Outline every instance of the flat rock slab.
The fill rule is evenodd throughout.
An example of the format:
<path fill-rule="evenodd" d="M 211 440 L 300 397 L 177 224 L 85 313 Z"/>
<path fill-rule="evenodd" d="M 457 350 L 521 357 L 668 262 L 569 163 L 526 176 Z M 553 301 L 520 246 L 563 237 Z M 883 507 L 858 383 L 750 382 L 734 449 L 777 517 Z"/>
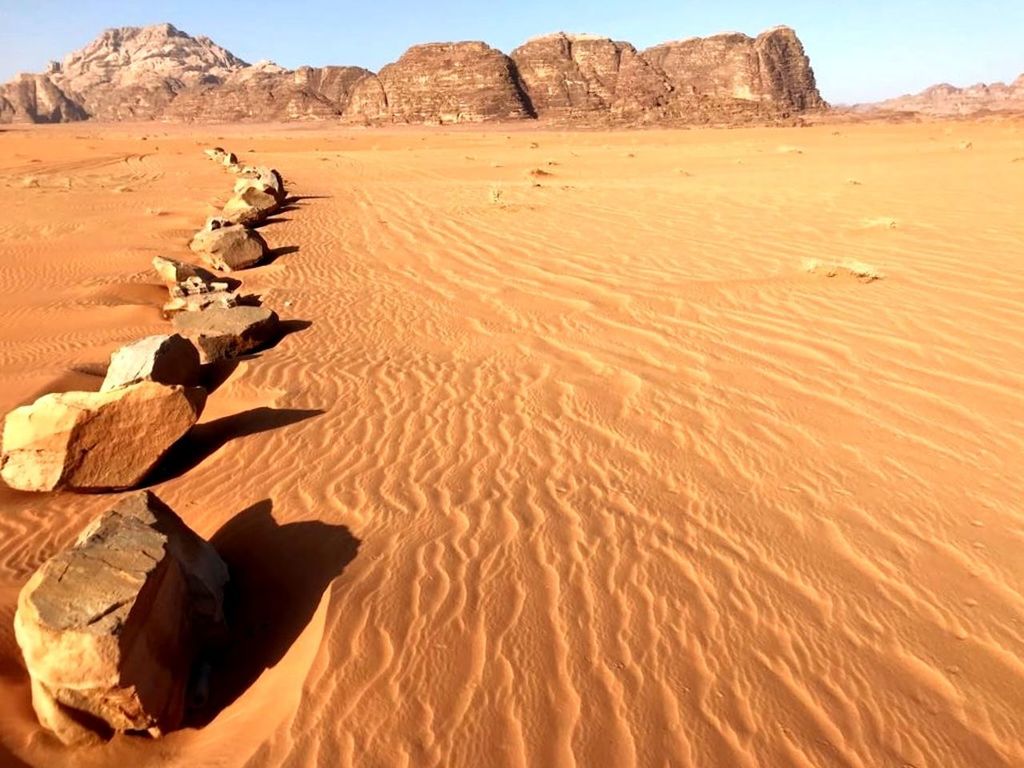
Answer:
<path fill-rule="evenodd" d="M 150 336 L 122 347 L 114 352 L 100 391 L 105 392 L 141 381 L 150 381 L 170 385 L 194 386 L 199 383 L 200 369 L 199 353 L 192 342 L 178 334 Z"/>
<path fill-rule="evenodd" d="M 238 356 L 266 344 L 276 338 L 279 332 L 279 319 L 275 312 L 265 307 L 239 306 L 230 308 L 210 308 L 200 312 L 186 312 L 175 316 L 171 322 L 175 330 L 192 341 L 199 349 L 203 362 L 211 362 Z"/>
<path fill-rule="evenodd" d="M 199 652 L 223 638 L 226 630 L 222 603 L 229 570 L 211 545 L 192 531 L 173 511 L 150 491 L 129 495 L 86 527 L 73 545 L 44 563 L 20 592 L 15 620 L 15 634 L 32 681 L 33 706 L 41 723 L 69 745 L 97 739 L 99 734 L 91 726 L 102 722 L 114 732 L 145 731 L 157 736 L 181 725 L 191 671 Z"/>
<path fill-rule="evenodd" d="M 201 387 L 168 386 L 148 380 L 105 392 L 69 392 L 47 394 L 29 405 L 11 410 L 4 422 L 0 474 L 10 487 L 27 491 L 49 491 L 57 489 L 88 491 L 122 490 L 137 486 L 167 452 L 198 420 L 206 401 L 206 391 Z"/>

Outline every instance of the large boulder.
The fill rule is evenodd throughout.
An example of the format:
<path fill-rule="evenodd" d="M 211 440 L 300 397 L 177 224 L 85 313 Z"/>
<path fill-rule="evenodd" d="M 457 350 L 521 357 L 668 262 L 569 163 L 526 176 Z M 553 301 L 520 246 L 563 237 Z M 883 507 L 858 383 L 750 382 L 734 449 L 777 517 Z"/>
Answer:
<path fill-rule="evenodd" d="M 253 167 L 246 166 L 241 172 L 241 176 L 234 186 L 234 195 L 253 187 L 273 195 L 282 204 L 285 198 L 285 187 L 280 173 L 275 169 L 263 166 Z"/>
<path fill-rule="evenodd" d="M 155 737 L 182 725 L 190 677 L 200 655 L 225 639 L 224 589 L 229 577 L 227 566 L 210 544 L 191 530 L 173 511 L 150 491 L 129 495 L 86 527 L 72 546 L 43 563 L 21 591 L 13 626 L 31 678 L 33 706 L 41 723 L 68 745 L 95 740 L 106 732 L 147 732 Z"/>
<path fill-rule="evenodd" d="M 257 224 L 276 211 L 279 206 L 278 199 L 271 193 L 256 187 L 249 186 L 243 191 L 234 195 L 225 205 L 221 214 L 222 218 L 232 223 L 250 226 Z"/>
<path fill-rule="evenodd" d="M 279 334 L 279 322 L 277 313 L 265 307 L 238 306 L 230 308 L 211 307 L 200 312 L 185 312 L 174 317 L 172 323 L 175 331 L 192 340 L 199 349 L 203 362 L 211 362 L 238 356 L 264 345 L 273 340 Z"/>
<path fill-rule="evenodd" d="M 213 221 L 197 233 L 190 243 L 191 250 L 200 254 L 202 260 L 215 269 L 226 272 L 253 267 L 261 261 L 267 252 L 267 244 L 259 234 L 245 227 L 216 220 Z"/>
<path fill-rule="evenodd" d="M 13 409 L 4 421 L 0 474 L 10 487 L 28 491 L 48 491 L 58 489 L 93 491 L 127 489 L 138 485 L 168 451 L 197 421 L 206 402 L 206 391 L 201 387 L 169 386 L 148 380 L 105 392 L 69 392 L 47 394 L 32 404 Z"/>
<path fill-rule="evenodd" d="M 122 347 L 112 354 L 110 364 L 100 391 L 105 392 L 141 381 L 150 381 L 170 385 L 194 386 L 199 383 L 200 364 L 198 351 L 190 341 L 177 334 L 150 336 Z"/>

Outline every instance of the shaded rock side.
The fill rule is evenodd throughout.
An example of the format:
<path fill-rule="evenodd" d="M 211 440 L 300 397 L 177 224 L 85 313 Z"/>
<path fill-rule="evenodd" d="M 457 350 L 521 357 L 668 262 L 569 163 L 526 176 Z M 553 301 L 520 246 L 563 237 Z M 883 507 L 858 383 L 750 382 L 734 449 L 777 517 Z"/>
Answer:
<path fill-rule="evenodd" d="M 524 94 L 513 61 L 501 52 L 481 42 L 459 42 L 455 43 L 437 43 L 415 46 L 406 51 L 399 60 L 384 67 L 377 75 L 386 100 L 388 117 L 396 122 L 411 123 L 454 123 L 520 119 L 533 117 L 533 110 Z"/>
<path fill-rule="evenodd" d="M 100 391 L 105 392 L 142 381 L 150 381 L 170 385 L 195 386 L 199 383 L 200 363 L 198 351 L 192 343 L 179 334 L 149 336 L 124 346 L 114 352 Z"/>
<path fill-rule="evenodd" d="M 87 119 L 88 115 L 82 106 L 71 99 L 46 75 L 21 74 L 11 81 L 0 86 L 0 123 L 53 123 L 79 121 Z"/>
<path fill-rule="evenodd" d="M 516 65 L 524 88 L 533 108 L 539 117 L 589 117 L 607 115 L 611 117 L 633 117 L 648 110 L 655 110 L 664 105 L 672 89 L 665 75 L 650 65 L 630 44 L 592 35 L 573 35 L 558 33 L 531 40 L 513 51 L 511 57 Z"/>
<path fill-rule="evenodd" d="M 166 453 L 197 421 L 206 402 L 206 391 L 200 387 L 187 388 L 145 381 L 105 392 L 69 392 L 47 394 L 31 404 L 14 409 L 7 416 L 4 423 L 0 474 L 10 487 L 27 491 L 48 491 L 58 489 L 93 491 L 126 489 L 138 485 Z"/>
<path fill-rule="evenodd" d="M 826 106 L 817 89 L 812 68 L 801 43 L 793 30 L 786 27 L 777 27 L 754 38 L 738 33 L 731 33 L 667 43 L 645 50 L 641 54 L 646 61 L 665 75 L 672 87 L 675 98 L 683 101 L 704 98 L 714 100 L 735 100 L 760 103 L 777 110 L 798 112 Z"/>
<path fill-rule="evenodd" d="M 41 723 L 67 744 L 81 743 L 112 732 L 142 731 L 157 736 L 182 725 L 189 677 L 198 655 L 225 637 L 224 589 L 229 577 L 227 567 L 211 545 L 192 531 L 165 503 L 148 491 L 130 495 L 88 525 L 72 547 L 54 556 L 39 568 L 19 594 L 14 631 L 32 681 L 33 705 Z"/>

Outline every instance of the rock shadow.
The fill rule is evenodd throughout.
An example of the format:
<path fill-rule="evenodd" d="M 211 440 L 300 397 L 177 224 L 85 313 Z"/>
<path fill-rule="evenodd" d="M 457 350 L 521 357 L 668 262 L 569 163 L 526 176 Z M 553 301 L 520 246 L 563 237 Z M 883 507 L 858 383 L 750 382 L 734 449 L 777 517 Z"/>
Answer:
<path fill-rule="evenodd" d="M 284 246 L 270 249 L 269 248 L 259 266 L 263 266 L 271 264 L 279 258 L 279 257 L 296 253 L 300 251 L 300 246 Z"/>
<path fill-rule="evenodd" d="M 282 409 L 267 407 L 259 407 L 196 425 L 179 441 L 171 449 L 145 480 L 142 487 L 149 487 L 183 475 L 197 466 L 223 446 L 234 439 L 275 429 L 293 424 L 321 415 L 326 411 L 318 409 Z"/>
<path fill-rule="evenodd" d="M 207 657 L 205 682 L 197 687 L 190 719 L 193 726 L 205 725 L 246 691 L 265 670 L 278 664 L 312 618 L 326 590 L 356 556 L 361 542 L 345 527 L 314 520 L 280 525 L 274 520 L 272 501 L 266 498 L 241 512 L 228 522 L 212 537 L 211 542 L 229 567 L 231 579 L 227 588 L 225 610 L 230 632 L 225 646 Z"/>

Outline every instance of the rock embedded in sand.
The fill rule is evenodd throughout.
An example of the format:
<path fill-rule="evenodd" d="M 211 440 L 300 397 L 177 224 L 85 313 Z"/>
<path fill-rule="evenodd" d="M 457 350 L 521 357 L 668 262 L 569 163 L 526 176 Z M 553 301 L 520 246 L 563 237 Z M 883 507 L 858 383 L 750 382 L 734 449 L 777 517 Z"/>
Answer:
<path fill-rule="evenodd" d="M 216 279 L 213 274 L 199 266 L 163 257 L 158 256 L 153 258 L 152 265 L 158 276 L 169 285 L 173 285 L 195 277 L 208 281 Z"/>
<path fill-rule="evenodd" d="M 238 160 L 236 155 L 232 152 L 225 152 L 222 156 L 221 161 L 223 165 L 228 166 L 238 165 Z"/>
<path fill-rule="evenodd" d="M 273 194 L 254 187 L 248 187 L 243 191 L 233 196 L 225 205 L 222 212 L 222 217 L 232 223 L 249 226 L 258 223 L 275 211 L 279 206 L 278 200 Z"/>
<path fill-rule="evenodd" d="M 210 544 L 191 530 L 170 508 L 149 491 L 129 495 L 86 527 L 72 546 L 43 563 L 21 591 L 13 626 L 31 678 L 33 706 L 40 722 L 67 745 L 95 740 L 105 732 L 148 732 L 155 737 L 181 726 L 190 676 L 199 654 L 225 638 L 224 589 L 229 577 L 227 566 Z"/>
<path fill-rule="evenodd" d="M 126 489 L 138 485 L 166 453 L 197 421 L 206 402 L 206 391 L 201 387 L 168 386 L 148 380 L 105 392 L 69 392 L 47 394 L 31 404 L 14 409 L 8 414 L 4 423 L 0 474 L 10 487 L 27 491 L 48 491 L 58 489 L 93 491 Z"/>
<path fill-rule="evenodd" d="M 261 186 L 264 190 L 275 196 L 279 202 L 283 202 L 285 197 L 285 189 L 282 177 L 276 169 L 264 166 L 253 167 L 247 165 L 241 172 L 242 178 L 237 181 L 234 190 L 236 194 L 251 186 Z"/>
<path fill-rule="evenodd" d="M 205 262 L 215 269 L 225 272 L 253 267 L 259 263 L 266 254 L 267 244 L 259 234 L 245 227 L 237 225 L 218 225 L 213 228 L 205 228 L 196 234 L 190 244 L 191 250 L 198 253 Z"/>
<path fill-rule="evenodd" d="M 211 362 L 238 356 L 261 346 L 272 340 L 279 333 L 279 320 L 276 313 L 266 307 L 239 306 L 230 308 L 210 308 L 200 312 L 187 312 L 173 317 L 172 324 L 176 331 L 194 342 L 199 349 L 203 362 Z"/>
<path fill-rule="evenodd" d="M 141 381 L 150 381 L 170 385 L 194 386 L 199 383 L 200 369 L 199 354 L 193 343 L 178 334 L 150 336 L 122 347 L 113 353 L 109 367 L 100 391 L 105 392 Z"/>

